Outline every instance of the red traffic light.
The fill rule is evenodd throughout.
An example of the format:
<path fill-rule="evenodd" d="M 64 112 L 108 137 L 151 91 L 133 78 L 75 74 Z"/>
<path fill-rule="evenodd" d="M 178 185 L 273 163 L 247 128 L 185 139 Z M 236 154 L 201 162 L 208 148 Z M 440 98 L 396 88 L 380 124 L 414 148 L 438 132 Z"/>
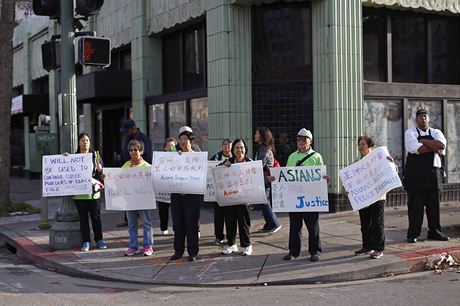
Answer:
<path fill-rule="evenodd" d="M 90 37 L 82 37 L 78 42 L 78 51 L 79 61 L 82 65 L 93 66 L 109 66 L 111 62 L 111 48 L 110 39 L 106 38 Z"/>

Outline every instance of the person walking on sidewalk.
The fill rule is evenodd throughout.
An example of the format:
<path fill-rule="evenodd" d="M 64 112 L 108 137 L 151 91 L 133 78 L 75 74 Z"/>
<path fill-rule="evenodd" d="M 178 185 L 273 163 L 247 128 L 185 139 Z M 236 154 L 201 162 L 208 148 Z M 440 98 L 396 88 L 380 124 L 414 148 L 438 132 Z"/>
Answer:
<path fill-rule="evenodd" d="M 169 215 L 170 203 L 161 202 L 157 201 L 158 212 L 160 221 L 160 231 L 162 235 L 166 235 L 169 233 L 168 230 Z M 174 149 L 175 149 L 176 144 L 176 140 L 173 138 L 167 138 L 165 141 L 164 147 L 164 151 L 169 152 L 170 152 Z"/>
<path fill-rule="evenodd" d="M 322 252 L 320 237 L 319 220 L 319 212 L 289 212 L 290 229 L 289 230 L 289 253 L 284 256 L 284 260 L 290 260 L 300 256 L 301 249 L 302 227 L 302 223 L 305 222 L 309 234 L 308 243 L 308 249 L 310 256 L 310 261 L 315 262 L 319 260 L 319 257 Z M 309 130 L 302 128 L 297 135 L 297 144 L 298 150 L 289 155 L 286 167 L 303 166 L 316 166 L 324 164 L 322 156 L 311 148 L 313 135 Z M 331 179 L 327 176 L 322 177 L 328 181 Z M 274 181 L 274 177 L 270 177 L 270 181 Z"/>
<path fill-rule="evenodd" d="M 258 144 L 258 149 L 255 155 L 255 160 L 261 160 L 263 168 L 267 198 L 267 203 L 252 205 L 261 210 L 265 221 L 265 224 L 258 230 L 265 232 L 274 233 L 280 230 L 281 226 L 276 216 L 272 210 L 271 203 L 271 185 L 267 178 L 270 176 L 270 168 L 274 166 L 275 160 L 273 152 L 275 144 L 273 136 L 270 130 L 265 127 L 257 127 L 254 137 L 254 141 Z"/>
<path fill-rule="evenodd" d="M 101 192 L 100 191 L 103 186 L 101 182 L 103 177 L 103 164 L 98 151 L 94 151 L 91 147 L 91 143 L 89 135 L 86 133 L 81 133 L 78 137 L 78 148 L 76 153 L 88 153 L 92 154 L 93 172 L 92 170 L 93 186 L 93 193 L 86 195 L 76 195 L 72 197 L 78 213 L 80 222 L 80 229 L 83 241 L 81 248 L 81 251 L 88 252 L 91 244 L 89 221 L 88 214 L 91 220 L 94 236 L 94 240 L 99 249 L 106 249 L 107 247 L 104 242 L 102 231 L 102 225 L 100 213 Z"/>
<path fill-rule="evenodd" d="M 136 140 L 141 141 L 144 145 L 144 152 L 142 157 L 147 163 L 151 164 L 152 160 L 152 154 L 153 154 L 151 141 L 149 137 L 140 131 L 140 130 L 136 125 L 135 120 L 129 119 L 124 121 L 120 129 L 120 133 L 124 135 L 124 140 L 122 149 L 121 160 L 123 164 L 130 160 L 131 156 L 129 150 L 129 142 L 132 140 Z M 128 222 L 126 213 L 125 211 L 124 220 L 117 224 L 117 227 L 124 227 L 128 225 Z"/>
<path fill-rule="evenodd" d="M 148 209 L 142 210 L 130 210 L 126 211 L 128 222 L 129 243 L 128 248 L 124 255 L 127 256 L 132 256 L 139 253 L 138 244 L 138 224 L 137 220 L 138 216 L 141 218 L 143 226 L 143 256 L 151 256 L 153 253 L 153 234 L 151 216 L 152 210 Z M 131 140 L 128 145 L 130 155 L 131 159 L 124 164 L 122 168 L 138 167 L 142 168 L 152 166 L 141 157 L 144 152 L 144 144 L 138 140 Z"/>
<path fill-rule="evenodd" d="M 222 253 L 224 255 L 228 255 L 238 251 L 238 247 L 235 243 L 237 228 L 238 225 L 241 248 L 244 248 L 243 252 L 243 256 L 248 256 L 252 254 L 253 250 L 250 240 L 250 212 L 248 204 L 241 204 L 239 205 L 235 205 L 222 207 L 224 211 L 224 215 L 227 235 L 227 246 Z M 232 164 L 252 161 L 250 158 L 246 157 L 246 153 L 247 147 L 245 142 L 241 137 L 232 143 L 232 156 L 222 164 L 230 168 Z"/>
<path fill-rule="evenodd" d="M 174 238 L 174 253 L 170 259 L 173 260 L 177 260 L 182 257 L 185 249 L 185 238 L 187 241 L 187 250 L 189 257 L 189 261 L 196 261 L 199 250 L 199 231 L 200 209 L 200 205 L 203 201 L 203 195 L 193 194 L 171 193 L 171 210 L 173 222 Z M 185 154 L 188 152 L 194 152 L 192 149 L 192 143 L 195 138 L 193 131 L 190 127 L 182 127 L 179 131 L 179 154 Z"/>
<path fill-rule="evenodd" d="M 213 244 L 219 246 L 224 242 L 224 226 L 225 222 L 224 213 L 224 208 L 220 206 L 217 202 L 213 202 L 214 226 L 215 240 Z M 221 148 L 222 146 L 222 150 L 217 153 L 210 158 L 211 161 L 217 161 L 224 162 L 229 159 L 232 155 L 231 150 L 232 152 L 232 143 L 230 139 L 227 138 L 222 141 Z"/>
<path fill-rule="evenodd" d="M 447 142 L 445 136 L 440 130 L 429 127 L 429 117 L 426 109 L 418 109 L 416 113 L 416 127 L 406 130 L 404 137 L 406 151 L 408 152 L 404 169 L 403 178 L 403 184 L 408 194 L 408 215 L 409 225 L 407 233 L 407 241 L 410 243 L 416 243 L 421 233 L 421 229 L 423 221 L 424 208 L 426 207 L 426 213 L 428 221 L 428 239 L 446 241 L 450 238 L 441 233 L 439 199 L 439 191 L 442 186 L 442 182 L 444 171 L 442 167 L 442 161 L 441 156 L 445 154 L 445 150 Z"/>
<path fill-rule="evenodd" d="M 362 238 L 362 248 L 354 252 L 356 256 L 366 255 L 370 254 L 370 258 L 377 259 L 383 257 L 383 252 L 385 248 L 384 221 L 384 210 L 386 197 L 386 193 L 376 202 L 366 207 L 359 210 Z M 370 137 L 364 136 L 360 136 L 358 139 L 358 150 L 360 155 L 355 162 L 356 162 L 363 158 L 371 152 L 374 145 L 373 141 Z M 393 157 L 387 155 L 387 159 L 394 163 Z"/>

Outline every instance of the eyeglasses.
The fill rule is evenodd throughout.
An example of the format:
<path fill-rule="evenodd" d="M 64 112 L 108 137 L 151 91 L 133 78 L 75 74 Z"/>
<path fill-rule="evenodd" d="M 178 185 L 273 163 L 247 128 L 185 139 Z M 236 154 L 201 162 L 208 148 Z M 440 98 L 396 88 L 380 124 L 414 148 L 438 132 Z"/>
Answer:
<path fill-rule="evenodd" d="M 139 149 L 137 148 L 133 149 L 129 149 L 130 152 L 137 151 L 139 151 Z"/>

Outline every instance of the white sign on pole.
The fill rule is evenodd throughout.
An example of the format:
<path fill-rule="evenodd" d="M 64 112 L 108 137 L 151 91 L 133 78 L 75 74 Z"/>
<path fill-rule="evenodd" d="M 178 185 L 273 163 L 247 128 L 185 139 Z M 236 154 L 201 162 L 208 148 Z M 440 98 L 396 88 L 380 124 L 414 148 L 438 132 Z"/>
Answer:
<path fill-rule="evenodd" d="M 347 167 L 340 170 L 339 174 L 346 191 L 348 191 L 348 196 L 354 212 L 366 207 L 377 201 L 389 191 L 392 189 L 402 186 L 395 165 L 386 158 L 389 154 L 387 147 L 378 147 L 372 151 L 366 156 L 359 161 Z"/>
<path fill-rule="evenodd" d="M 328 189 L 327 180 L 322 177 L 326 175 L 326 166 L 322 165 L 319 166 L 278 167 L 270 169 L 271 175 L 275 177 L 275 181 L 271 182 L 272 190 L 272 203 L 274 212 L 329 212 Z"/>
<path fill-rule="evenodd" d="M 42 184 L 42 193 L 43 197 L 62 196 L 89 194 L 93 192 L 91 179 L 93 170 L 92 154 L 86 154 L 52 155 L 43 156 L 42 161 L 42 173 L 43 177 Z"/>
<path fill-rule="evenodd" d="M 217 202 L 216 187 L 216 183 L 214 177 L 213 170 L 217 165 L 221 163 L 220 161 L 208 161 L 207 175 L 207 179 L 206 192 L 204 195 L 204 202 Z"/>
<path fill-rule="evenodd" d="M 137 210 L 156 209 L 156 204 L 155 194 L 151 179 L 151 167 L 134 167 L 130 168 L 104 168 L 105 197 L 106 209 L 109 210 Z"/>
<path fill-rule="evenodd" d="M 234 163 L 230 167 L 222 166 L 213 168 L 217 189 L 217 199 L 220 206 L 226 206 L 242 204 L 246 204 L 267 203 L 267 197 L 265 189 L 263 170 L 261 161 L 253 161 L 255 162 Z"/>
<path fill-rule="evenodd" d="M 155 192 L 160 193 L 174 193 L 197 194 L 204 194 L 206 189 L 207 157 L 208 152 L 185 152 L 180 154 L 177 152 L 158 152 L 153 152 L 152 171 L 152 175 Z"/>
<path fill-rule="evenodd" d="M 157 202 L 167 203 L 171 203 L 171 194 L 169 193 L 155 193 L 155 197 Z"/>

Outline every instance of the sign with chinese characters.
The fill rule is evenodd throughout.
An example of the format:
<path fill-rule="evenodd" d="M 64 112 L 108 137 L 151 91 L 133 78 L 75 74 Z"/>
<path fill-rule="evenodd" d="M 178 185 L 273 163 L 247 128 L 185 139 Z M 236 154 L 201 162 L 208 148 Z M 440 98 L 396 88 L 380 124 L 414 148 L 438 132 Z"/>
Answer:
<path fill-rule="evenodd" d="M 42 191 L 43 197 L 62 196 L 89 194 L 93 193 L 92 184 L 92 175 L 93 169 L 92 154 L 86 154 L 52 155 L 43 156 L 42 161 L 42 174 L 43 178 L 42 183 Z"/>
<path fill-rule="evenodd" d="M 261 161 L 255 161 L 253 162 L 235 163 L 229 167 L 225 166 L 221 166 L 213 168 L 217 189 L 217 200 L 220 206 L 227 206 L 241 204 L 248 204 L 267 203 L 267 196 L 265 190 L 263 170 Z"/>
<path fill-rule="evenodd" d="M 279 167 L 270 169 L 271 175 L 275 177 L 275 181 L 272 182 L 272 204 L 274 212 L 329 212 L 328 191 L 327 180 L 322 177 L 326 175 L 326 166 L 320 166 Z"/>
<path fill-rule="evenodd" d="M 174 152 L 158 152 L 153 152 L 152 171 L 152 175 L 155 192 L 160 193 L 173 193 L 196 194 L 205 194 L 206 188 L 207 160 L 207 152 L 187 152 L 182 153 Z"/>
<path fill-rule="evenodd" d="M 104 168 L 105 197 L 106 209 L 109 210 L 137 210 L 154 209 L 156 208 L 155 195 L 151 179 L 151 167 L 133 167 L 131 168 Z"/>
<path fill-rule="evenodd" d="M 220 161 L 208 161 L 207 177 L 206 192 L 204 195 L 204 202 L 217 202 L 216 187 L 216 185 L 213 172 L 213 168 L 217 166 L 217 165 L 221 163 Z"/>
<path fill-rule="evenodd" d="M 376 202 L 388 192 L 392 189 L 402 186 L 395 165 L 387 159 L 389 155 L 387 147 L 378 147 L 372 151 L 366 156 L 359 161 L 347 167 L 340 170 L 339 174 L 345 189 L 348 193 L 348 197 L 354 211 L 364 208 Z"/>

